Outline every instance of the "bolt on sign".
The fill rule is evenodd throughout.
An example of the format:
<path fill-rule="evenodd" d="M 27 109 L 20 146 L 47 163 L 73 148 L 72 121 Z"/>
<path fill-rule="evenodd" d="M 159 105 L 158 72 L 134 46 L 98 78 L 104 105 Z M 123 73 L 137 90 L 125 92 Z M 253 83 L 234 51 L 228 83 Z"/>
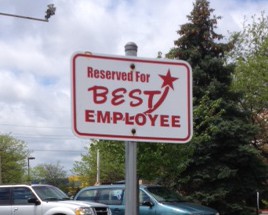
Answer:
<path fill-rule="evenodd" d="M 90 53 L 75 53 L 72 57 L 71 63 L 72 67 L 71 77 L 72 85 L 72 102 L 73 132 L 80 137 L 117 140 L 151 142 L 180 143 L 186 143 L 192 138 L 192 78 L 191 67 L 187 62 L 176 60 L 151 59 L 125 56 L 106 55 Z"/>

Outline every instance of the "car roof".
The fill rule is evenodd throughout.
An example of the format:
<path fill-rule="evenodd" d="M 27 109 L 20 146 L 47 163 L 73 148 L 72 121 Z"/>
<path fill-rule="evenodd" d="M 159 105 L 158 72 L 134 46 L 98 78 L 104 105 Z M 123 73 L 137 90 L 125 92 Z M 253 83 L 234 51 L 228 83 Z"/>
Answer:
<path fill-rule="evenodd" d="M 125 188 L 125 184 L 106 184 L 108 185 L 103 185 L 89 186 L 82 189 L 82 190 L 89 189 L 99 189 L 103 188 L 101 189 L 116 188 Z M 144 184 L 140 184 L 139 187 L 141 188 L 156 187 L 162 187 L 159 185 L 154 185 Z"/>
<path fill-rule="evenodd" d="M 0 186 L 1 187 L 19 187 L 24 186 L 28 187 L 32 185 L 26 184 L 3 184 L 1 185 Z"/>
<path fill-rule="evenodd" d="M 52 187 L 52 185 L 44 184 L 3 184 L 1 185 L 0 186 L 1 187 L 23 187 L 21 186 L 26 187 L 38 187 L 45 186 Z"/>
<path fill-rule="evenodd" d="M 29 186 L 36 187 L 40 187 L 44 186 L 51 187 L 55 187 L 53 185 L 45 184 L 33 184 Z"/>

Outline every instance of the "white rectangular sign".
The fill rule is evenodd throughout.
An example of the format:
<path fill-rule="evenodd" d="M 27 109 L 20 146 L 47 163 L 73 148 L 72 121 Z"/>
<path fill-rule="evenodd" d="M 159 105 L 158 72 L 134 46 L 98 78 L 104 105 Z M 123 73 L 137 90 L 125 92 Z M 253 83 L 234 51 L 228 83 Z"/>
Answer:
<path fill-rule="evenodd" d="M 75 53 L 72 58 L 72 71 L 71 75 L 72 85 L 73 130 L 76 135 L 80 137 L 133 141 L 184 143 L 188 142 L 192 136 L 192 80 L 191 67 L 187 62 L 176 60 L 150 59 L 144 58 L 107 55 L 103 55 L 91 53 Z"/>

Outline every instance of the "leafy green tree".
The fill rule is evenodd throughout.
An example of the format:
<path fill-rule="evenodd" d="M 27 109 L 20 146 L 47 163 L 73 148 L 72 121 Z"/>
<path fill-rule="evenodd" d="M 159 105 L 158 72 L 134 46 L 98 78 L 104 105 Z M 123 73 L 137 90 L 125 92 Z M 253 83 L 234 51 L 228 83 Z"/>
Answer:
<path fill-rule="evenodd" d="M 225 55 L 233 46 L 233 41 L 229 43 L 221 43 L 223 36 L 214 32 L 217 27 L 217 22 L 221 17 L 213 15 L 214 10 L 209 7 L 209 1 L 205 0 L 196 0 L 192 11 L 188 18 L 189 22 L 181 26 L 177 33 L 181 36 L 175 42 L 175 46 L 166 56 L 170 58 L 178 58 L 188 61 L 191 65 L 193 69 L 193 94 L 194 116 L 194 136 L 191 142 L 181 147 L 190 152 L 187 157 L 183 162 L 181 174 L 177 174 L 177 187 L 190 198 L 197 199 L 203 203 L 219 210 L 220 214 L 226 214 L 230 215 L 239 214 L 254 214 L 252 205 L 249 205 L 249 200 L 256 191 L 263 186 L 266 180 L 267 167 L 256 150 L 252 147 L 251 142 L 257 130 L 250 123 L 246 114 L 238 105 L 240 95 L 233 92 L 231 88 L 232 75 L 234 71 L 234 66 L 226 61 Z"/>
<path fill-rule="evenodd" d="M 245 61 L 249 58 L 256 55 L 260 55 L 263 54 L 267 56 L 267 51 L 262 48 L 264 43 L 266 43 L 266 42 L 268 35 L 268 17 L 266 16 L 264 11 L 262 11 L 259 16 L 256 15 L 250 16 L 250 22 L 246 16 L 244 19 L 242 31 L 238 32 L 232 32 L 230 36 L 230 40 L 234 40 L 235 42 L 233 49 L 227 54 L 231 57 L 231 60 L 236 61 L 240 60 L 241 59 Z"/>
<path fill-rule="evenodd" d="M 76 161 L 72 170 L 74 174 L 80 176 L 82 183 L 87 183 L 91 185 L 95 184 L 97 179 L 97 154 L 99 151 L 99 155 L 100 165 L 99 164 L 100 171 L 100 183 L 104 184 L 107 183 L 111 183 L 120 180 L 124 180 L 124 164 L 125 166 L 124 157 L 124 143 L 117 141 L 93 140 L 89 145 L 87 149 L 87 153 L 82 155 L 81 161 Z"/>
<path fill-rule="evenodd" d="M 32 181 L 46 183 L 65 189 L 65 188 L 67 184 L 67 173 L 64 169 L 64 167 L 60 165 L 60 161 L 55 164 L 48 163 L 38 165 L 31 170 L 31 177 Z"/>
<path fill-rule="evenodd" d="M 259 129 L 252 143 L 257 149 L 261 149 L 264 156 L 268 159 L 268 122 L 267 118 L 268 96 L 268 89 L 267 85 L 268 81 L 268 70 L 267 72 L 268 64 L 268 18 L 263 11 L 259 17 L 255 15 L 251 17 L 251 23 L 245 20 L 242 32 L 233 32 L 230 39 L 236 41 L 234 48 L 230 54 L 230 57 L 235 61 L 237 66 L 235 70 L 233 84 L 232 86 L 234 91 L 243 93 L 244 95 L 239 101 L 240 107 L 245 111 L 250 112 L 249 116 L 252 124 L 257 125 Z"/>
<path fill-rule="evenodd" d="M 137 174 L 139 178 L 152 183 L 161 184 L 170 187 L 174 186 L 176 182 L 176 178 L 179 173 L 184 169 L 184 165 L 183 161 L 190 153 L 189 149 L 187 149 L 177 144 L 155 143 L 148 143 L 138 143 L 137 165 L 137 169 L 138 173 Z"/>
<path fill-rule="evenodd" d="M 82 183 L 92 185 L 96 183 L 97 171 L 97 151 L 99 151 L 100 161 L 100 183 L 111 183 L 125 179 L 125 142 L 101 140 L 99 141 L 94 141 L 90 143 L 86 154 L 82 155 L 81 161 L 76 161 L 73 168 L 73 173 L 81 178 Z M 182 167 L 179 165 L 187 153 L 185 151 L 181 150 L 179 146 L 174 144 L 150 143 L 146 143 L 138 142 L 137 163 L 137 177 L 143 180 L 163 184 L 167 186 L 172 186 L 177 175 Z"/>
<path fill-rule="evenodd" d="M 21 183 L 26 181 L 26 168 L 27 158 L 29 155 L 29 151 L 25 142 L 16 139 L 10 135 L 0 135 L 0 147 L 1 169 L 1 175 L 2 183 Z"/>

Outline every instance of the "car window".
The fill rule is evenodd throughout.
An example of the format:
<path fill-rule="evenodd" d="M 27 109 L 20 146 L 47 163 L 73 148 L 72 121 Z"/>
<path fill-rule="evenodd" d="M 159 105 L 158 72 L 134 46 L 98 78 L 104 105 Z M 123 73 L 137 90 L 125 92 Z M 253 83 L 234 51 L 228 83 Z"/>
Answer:
<path fill-rule="evenodd" d="M 95 201 L 96 199 L 97 194 L 97 190 L 84 190 L 80 192 L 76 198 L 76 200 L 80 200 L 91 201 Z"/>
<path fill-rule="evenodd" d="M 32 203 L 28 203 L 28 200 L 32 198 L 36 198 L 30 189 L 25 187 L 14 187 L 12 190 L 12 196 L 13 204 L 17 205 L 34 204 Z"/>
<path fill-rule="evenodd" d="M 53 201 L 64 200 L 68 200 L 69 198 L 65 193 L 58 188 L 53 186 L 34 186 L 33 188 L 34 190 L 40 198 L 44 201 Z"/>
<path fill-rule="evenodd" d="M 139 195 L 139 204 L 143 204 L 142 203 L 150 201 L 150 198 L 144 191 L 140 190 Z"/>
<path fill-rule="evenodd" d="M 10 203 L 10 188 L 6 188 L 2 187 L 4 188 L 0 188 L 0 205 L 9 205 Z"/>
<path fill-rule="evenodd" d="M 185 201 L 185 199 L 177 193 L 168 189 L 164 187 L 160 187 L 156 186 L 155 187 L 151 186 L 153 187 L 147 187 L 146 190 L 148 192 L 158 201 L 161 202 L 181 202 Z"/>
<path fill-rule="evenodd" d="M 113 188 L 109 189 L 99 189 L 98 197 L 97 201 L 101 203 L 103 203 L 109 205 L 120 205 L 122 204 L 123 196 L 123 189 L 117 188 Z"/>

